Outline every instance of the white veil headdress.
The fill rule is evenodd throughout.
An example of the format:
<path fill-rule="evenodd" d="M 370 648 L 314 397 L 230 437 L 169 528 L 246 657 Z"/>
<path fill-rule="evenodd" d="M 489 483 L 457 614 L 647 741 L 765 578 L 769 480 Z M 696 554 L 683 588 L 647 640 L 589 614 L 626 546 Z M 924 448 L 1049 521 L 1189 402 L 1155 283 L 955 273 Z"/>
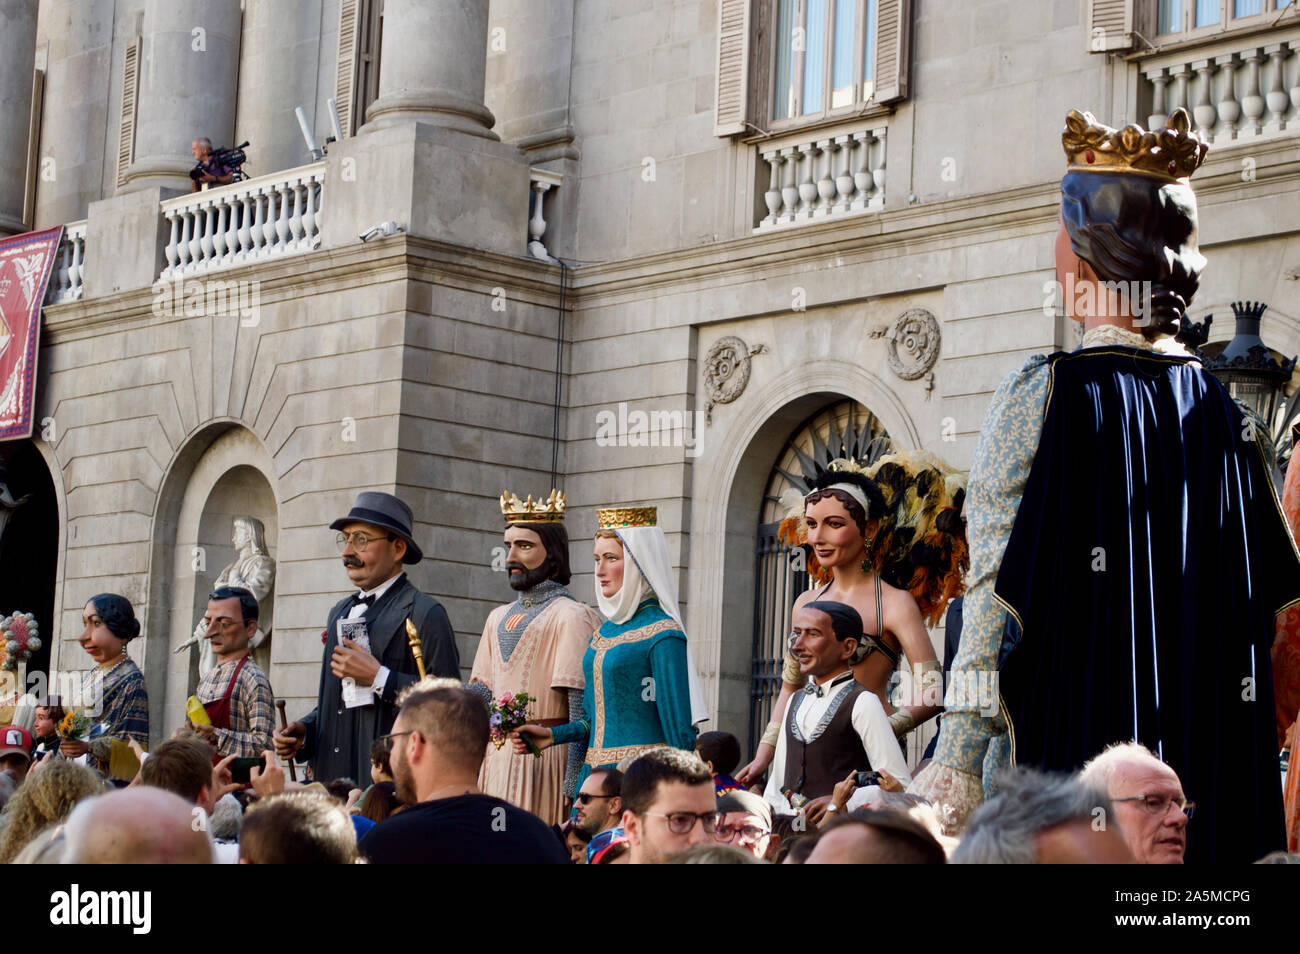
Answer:
<path fill-rule="evenodd" d="M 597 586 L 597 598 L 602 614 L 613 623 L 624 623 L 633 616 L 639 604 L 652 595 L 666 614 L 686 633 L 677 601 L 677 589 L 663 529 L 656 525 L 619 528 L 612 530 L 618 537 L 629 559 L 624 561 L 623 585 L 613 597 L 604 597 Z M 709 720 L 709 714 L 688 636 L 687 641 L 687 666 L 692 723 L 696 724 Z"/>

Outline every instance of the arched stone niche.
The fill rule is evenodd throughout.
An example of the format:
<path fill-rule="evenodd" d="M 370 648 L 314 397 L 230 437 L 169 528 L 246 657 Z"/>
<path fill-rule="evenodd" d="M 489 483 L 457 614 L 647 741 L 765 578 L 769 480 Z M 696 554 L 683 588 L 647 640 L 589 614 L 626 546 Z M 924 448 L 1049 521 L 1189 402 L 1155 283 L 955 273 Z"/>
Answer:
<path fill-rule="evenodd" d="M 146 676 L 151 702 L 151 721 L 156 737 L 164 738 L 184 722 L 185 701 L 197 684 L 197 647 L 177 654 L 172 651 L 190 638 L 206 607 L 206 598 L 221 571 L 238 556 L 232 541 L 234 517 L 248 515 L 262 521 L 268 553 L 276 559 L 279 524 L 277 491 L 271 458 L 259 439 L 247 428 L 227 423 L 212 426 L 193 436 L 178 454 L 165 479 L 155 520 L 155 537 L 151 576 L 151 608 Z M 275 589 L 262 602 L 260 626 L 264 632 L 273 628 Z M 270 674 L 271 642 L 266 642 L 255 653 L 255 660 Z"/>

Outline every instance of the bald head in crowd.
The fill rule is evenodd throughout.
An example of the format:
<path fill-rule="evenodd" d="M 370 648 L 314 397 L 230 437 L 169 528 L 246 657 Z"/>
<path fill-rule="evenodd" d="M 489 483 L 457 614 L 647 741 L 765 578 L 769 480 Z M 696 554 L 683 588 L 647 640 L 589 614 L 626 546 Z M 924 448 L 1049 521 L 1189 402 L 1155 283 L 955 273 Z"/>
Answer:
<path fill-rule="evenodd" d="M 64 863 L 99 864 L 210 864 L 213 860 L 212 847 L 204 825 L 194 825 L 196 807 L 171 792 L 151 787 L 133 787 L 90 798 L 80 803 L 68 817 Z"/>
<path fill-rule="evenodd" d="M 904 814 L 890 810 L 882 811 L 863 809 L 833 820 L 821 831 L 806 864 L 945 864 L 946 858 L 942 846 L 920 823 Z"/>

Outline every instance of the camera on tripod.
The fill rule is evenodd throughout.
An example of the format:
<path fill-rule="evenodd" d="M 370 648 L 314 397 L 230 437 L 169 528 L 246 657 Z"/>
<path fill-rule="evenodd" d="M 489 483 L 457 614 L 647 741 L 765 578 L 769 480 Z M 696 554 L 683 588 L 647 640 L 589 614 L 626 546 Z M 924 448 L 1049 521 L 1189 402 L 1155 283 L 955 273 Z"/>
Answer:
<path fill-rule="evenodd" d="M 250 143 L 246 141 L 237 146 L 229 148 L 216 148 L 211 150 L 207 160 L 198 163 L 189 171 L 189 177 L 197 183 L 203 175 L 208 173 L 209 169 L 225 167 L 231 171 L 234 177 L 233 181 L 242 181 L 246 178 L 241 167 L 247 160 L 245 149 Z"/>

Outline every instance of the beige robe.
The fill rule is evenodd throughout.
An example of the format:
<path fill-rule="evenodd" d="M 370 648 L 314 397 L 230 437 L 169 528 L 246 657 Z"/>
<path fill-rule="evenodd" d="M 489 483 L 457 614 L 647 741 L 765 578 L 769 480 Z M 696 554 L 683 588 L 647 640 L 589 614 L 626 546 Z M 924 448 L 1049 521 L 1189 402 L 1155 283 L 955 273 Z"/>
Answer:
<path fill-rule="evenodd" d="M 590 606 L 562 596 L 553 600 L 525 630 L 507 664 L 502 660 L 497 635 L 500 624 L 513 604 L 498 607 L 489 615 L 475 656 L 471 678 L 488 685 L 495 700 L 506 692 L 526 692 L 536 700 L 529 708 L 528 720 L 569 720 L 568 689 L 584 689 L 583 659 L 592 635 L 602 619 Z M 530 754 L 516 756 L 509 741 L 499 751 L 490 741 L 479 777 L 480 790 L 529 811 L 551 825 L 563 821 L 563 789 L 568 747 L 560 744 L 544 750 L 540 759 Z"/>

